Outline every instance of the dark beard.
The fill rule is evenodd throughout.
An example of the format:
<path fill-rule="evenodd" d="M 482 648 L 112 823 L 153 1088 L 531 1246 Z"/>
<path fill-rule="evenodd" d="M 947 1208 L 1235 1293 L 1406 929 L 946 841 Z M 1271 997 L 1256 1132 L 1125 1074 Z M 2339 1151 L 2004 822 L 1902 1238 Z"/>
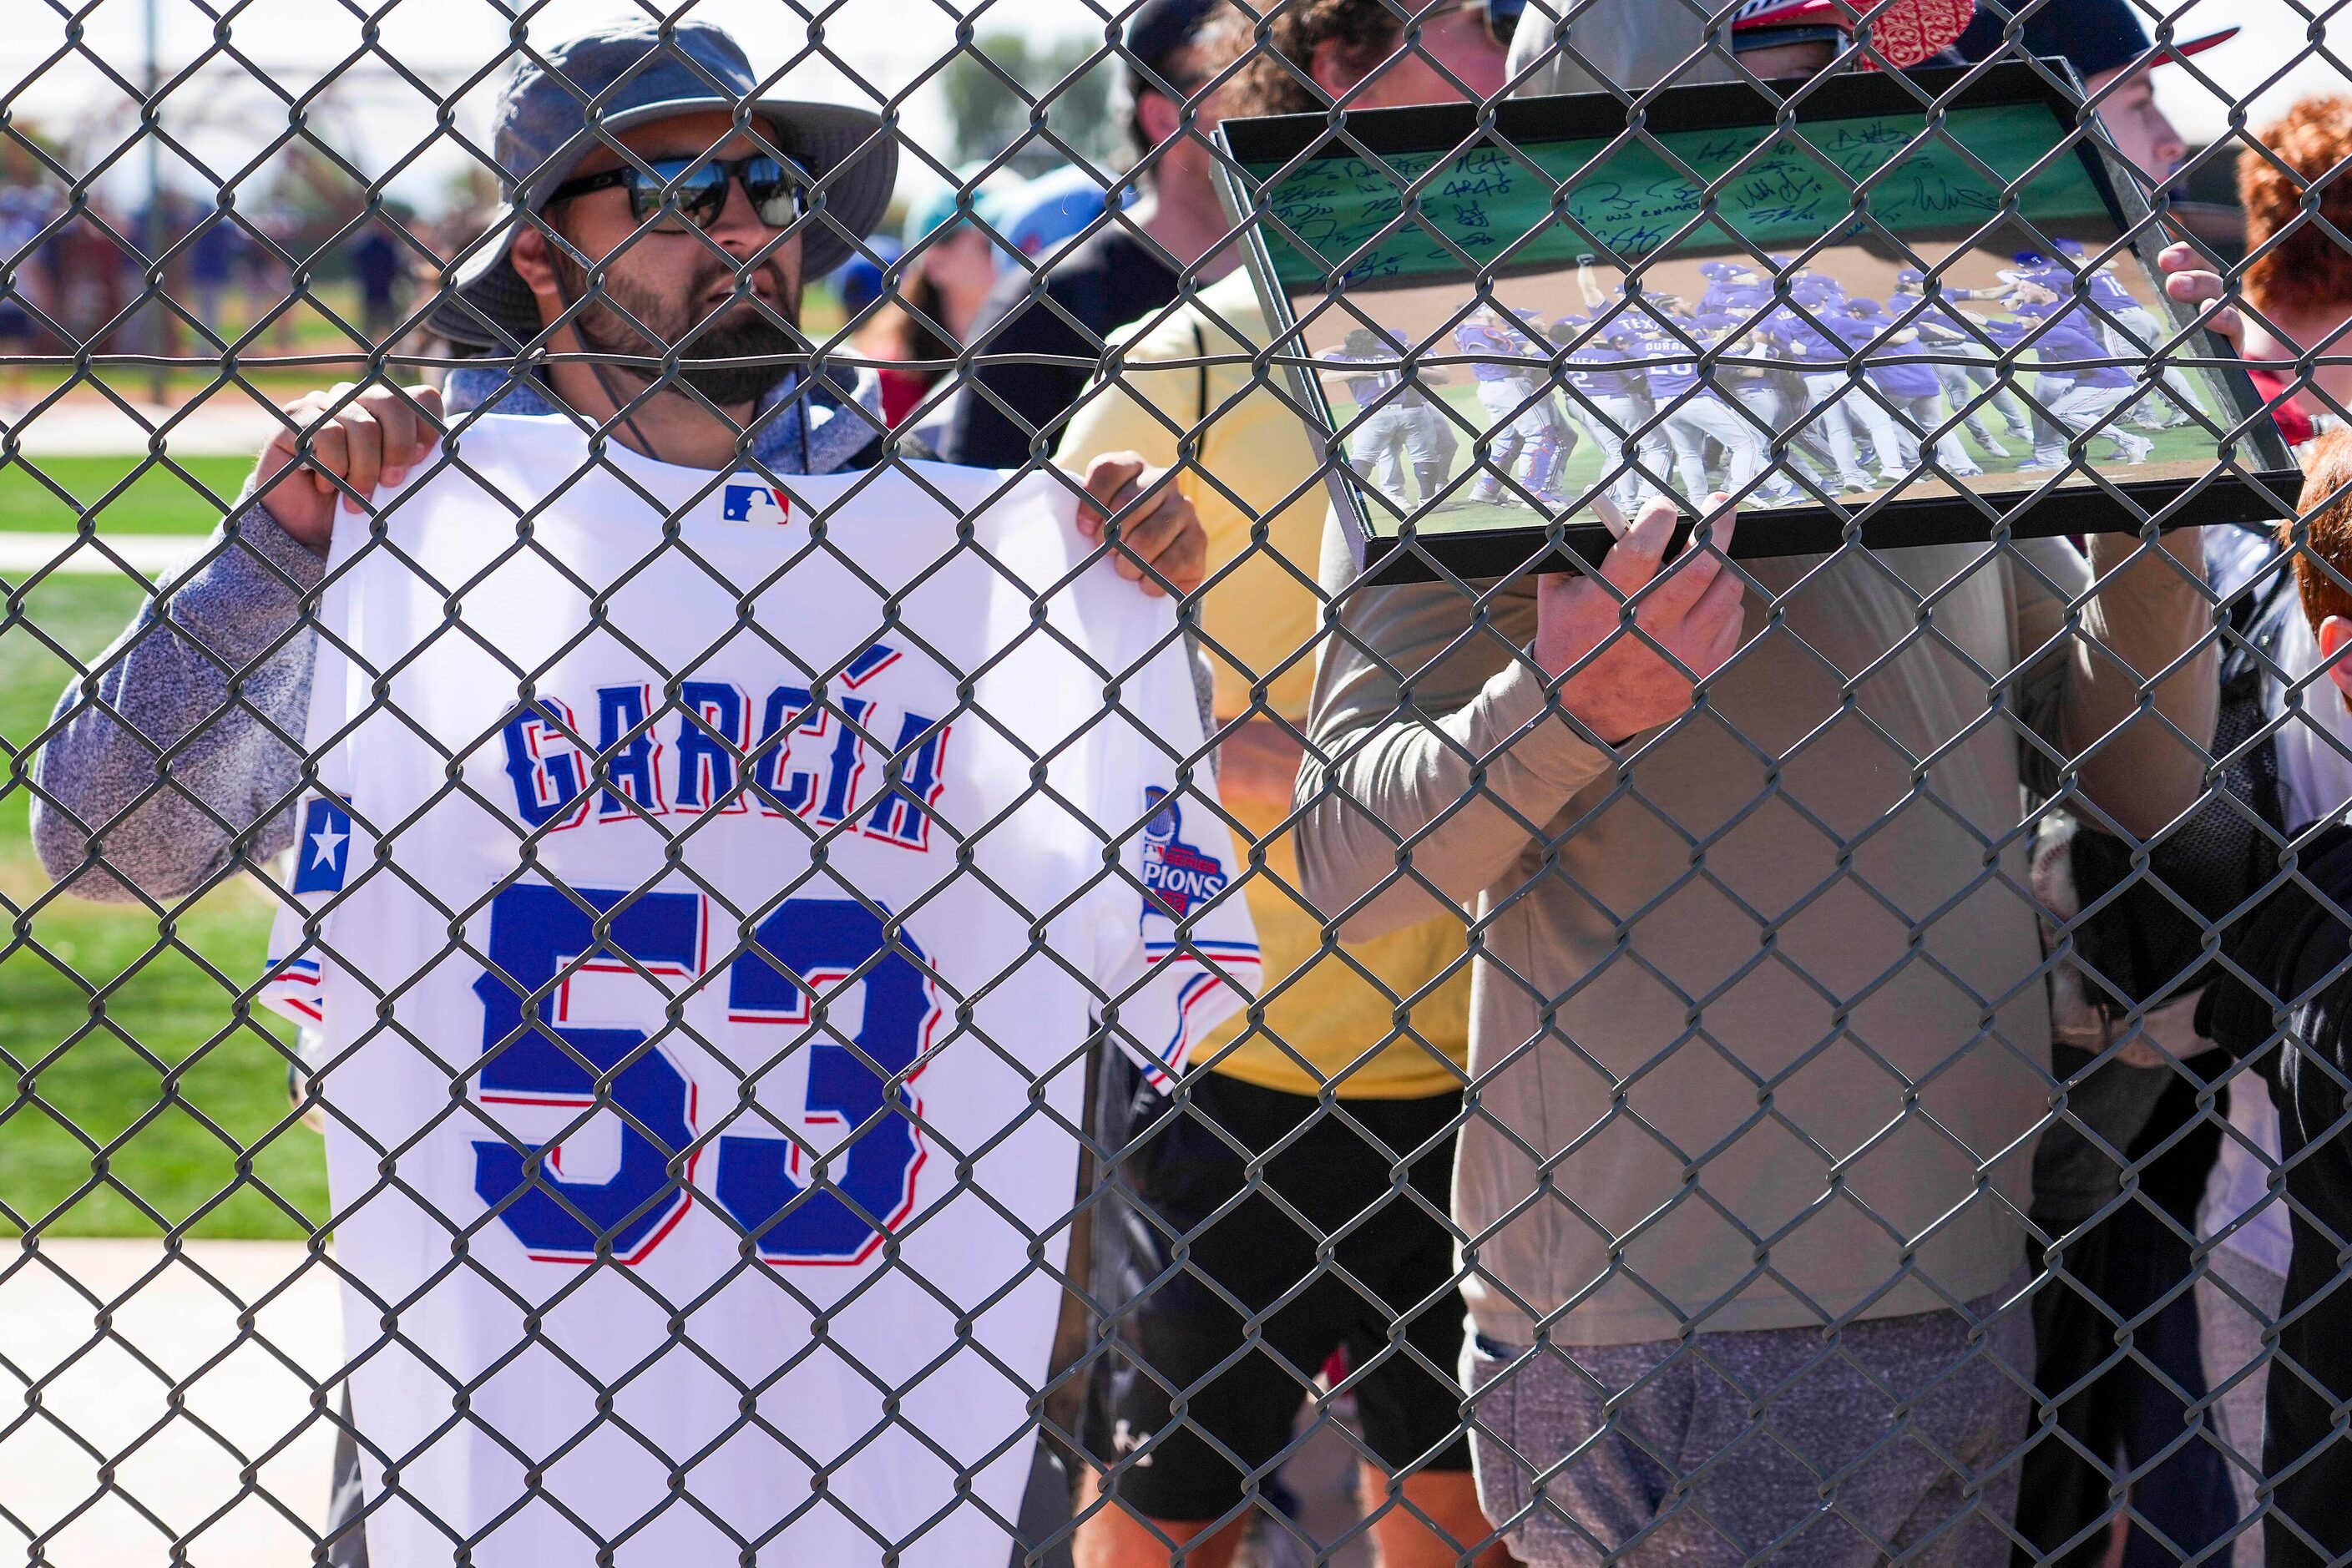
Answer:
<path fill-rule="evenodd" d="M 688 321 L 677 300 L 658 299 L 608 268 L 598 291 L 572 318 L 582 346 L 593 354 L 621 358 L 656 357 L 683 341 L 674 380 L 721 407 L 759 402 L 799 368 L 794 339 L 749 296 L 719 306 L 731 319 L 709 326 Z M 587 273 L 560 251 L 552 258 L 572 300 L 588 296 Z M 698 268 L 686 298 L 697 298 L 727 271 Z M 658 373 L 617 363 L 610 367 L 645 385 L 657 379 Z M 790 321 L 797 321 L 798 299 L 785 298 L 775 312 Z M 760 362 L 732 365 L 703 363 L 730 359 Z M 667 341 L 648 341 L 647 331 Z"/>

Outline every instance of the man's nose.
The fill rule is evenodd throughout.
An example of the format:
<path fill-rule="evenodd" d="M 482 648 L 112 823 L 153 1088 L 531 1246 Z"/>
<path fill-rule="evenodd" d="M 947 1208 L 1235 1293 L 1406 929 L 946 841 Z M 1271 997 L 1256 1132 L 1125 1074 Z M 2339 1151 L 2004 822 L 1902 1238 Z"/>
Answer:
<path fill-rule="evenodd" d="M 729 178 L 724 202 L 719 218 L 709 226 L 707 233 L 740 257 L 748 256 L 770 243 L 778 231 L 762 221 L 740 178 Z"/>
<path fill-rule="evenodd" d="M 2179 168 L 2185 158 L 2188 151 L 2185 137 L 2162 111 L 2151 105 L 2149 111 L 2153 123 L 2153 141 L 2156 157 L 2160 166 L 2154 173 L 2168 175 Z"/>

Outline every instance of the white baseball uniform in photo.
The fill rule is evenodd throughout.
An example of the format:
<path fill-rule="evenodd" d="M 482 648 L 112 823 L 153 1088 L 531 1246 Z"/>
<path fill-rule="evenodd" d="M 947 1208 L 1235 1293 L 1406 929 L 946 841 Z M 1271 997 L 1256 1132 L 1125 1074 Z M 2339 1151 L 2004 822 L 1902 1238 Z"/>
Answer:
<path fill-rule="evenodd" d="M 1391 498 L 1401 509 L 1411 504 L 1405 464 L 1427 462 L 1432 456 L 1426 434 L 1418 427 L 1412 400 L 1394 354 L 1355 357 L 1337 349 L 1322 355 L 1322 361 L 1341 374 L 1357 405 L 1347 437 L 1349 463 L 1360 479 Z"/>
<path fill-rule="evenodd" d="M 566 419 L 482 417 L 461 434 L 456 458 L 380 494 L 378 519 L 341 518 L 322 596 L 310 734 L 320 785 L 300 805 L 291 909 L 276 928 L 271 997 L 323 1033 L 318 1061 L 373 1562 L 563 1565 L 735 1563 L 1001 1564 L 1024 1487 L 1062 1287 L 1089 1037 L 1106 1034 L 1164 1079 L 1255 981 L 1256 952 L 1226 827 L 1176 770 L 1202 742 L 1192 674 L 1171 607 L 1087 558 L 1065 484 L 936 465 L 768 482 L 655 463 L 613 445 L 600 467 Z"/>
<path fill-rule="evenodd" d="M 1558 437 L 1562 425 L 1549 399 L 1542 395 L 1547 383 L 1534 376 L 1515 375 L 1477 381 L 1477 396 L 1490 418 L 1490 437 L 1498 438 L 1507 432 L 1531 441 Z"/>
<path fill-rule="evenodd" d="M 1794 454 L 1798 445 L 1793 433 L 1783 434 L 1783 411 L 1781 392 L 1768 376 L 1746 376 L 1728 381 L 1724 390 L 1754 417 L 1748 423 L 1750 437 L 1759 448 L 1763 483 L 1748 497 L 1751 505 L 1790 505 L 1803 498 L 1790 477 L 1795 473 Z M 1776 464 L 1771 448 L 1776 440 L 1783 441 L 1788 456 Z"/>
<path fill-rule="evenodd" d="M 1674 462 L 1673 451 L 1661 429 L 1654 427 L 1633 435 L 1648 418 L 1648 411 L 1632 396 L 1608 393 L 1584 393 L 1570 405 L 1596 448 L 1601 453 L 1609 495 L 1630 516 L 1648 496 L 1660 494 L 1664 477 L 1671 472 Z"/>
<path fill-rule="evenodd" d="M 1417 393 L 1405 400 L 1407 457 L 1418 470 L 1425 466 L 1433 467 L 1441 477 L 1450 468 L 1460 446 L 1453 421 L 1436 402 Z"/>
<path fill-rule="evenodd" d="M 1807 427 L 1825 442 L 1838 470 L 1839 482 L 1850 489 L 1871 489 L 1874 483 L 1861 468 L 1854 423 L 1844 400 L 1855 394 L 1855 386 L 1843 372 L 1806 370 L 1801 374 L 1813 420 Z"/>
<path fill-rule="evenodd" d="M 2101 331 L 2116 355 L 2127 362 L 2152 362 L 2175 332 L 2128 290 L 2112 264 L 2084 268 L 2081 283 L 2091 306 L 2104 316 Z M 2163 411 L 2170 417 L 2186 418 L 2204 405 L 2182 369 L 2166 362 L 2158 375 L 2173 408 Z M 2165 399 L 2157 399 L 2159 409 Z"/>
<path fill-rule="evenodd" d="M 1667 409 L 1664 423 L 1687 502 L 1701 507 L 1713 488 L 1708 482 L 1704 454 L 1705 442 L 1711 439 L 1724 447 L 1727 468 L 1722 484 L 1727 492 L 1738 493 L 1763 469 L 1767 458 L 1763 442 L 1754 426 L 1710 390 L 1700 388 L 1685 392 Z"/>
<path fill-rule="evenodd" d="M 1922 338 L 1931 344 L 1938 361 L 1934 367 L 1949 406 L 1962 414 L 1965 426 L 1991 456 L 2008 456 L 1988 416 L 1988 410 L 2000 414 L 2014 434 L 2030 439 L 2031 431 L 2026 414 L 1998 364 L 1998 351 L 1969 331 L 1956 307 L 1932 305 L 1916 321 Z M 1944 363 L 1953 358 L 1969 361 L 1967 364 Z M 1907 315 L 1913 307 L 1906 302 L 1899 312 Z"/>

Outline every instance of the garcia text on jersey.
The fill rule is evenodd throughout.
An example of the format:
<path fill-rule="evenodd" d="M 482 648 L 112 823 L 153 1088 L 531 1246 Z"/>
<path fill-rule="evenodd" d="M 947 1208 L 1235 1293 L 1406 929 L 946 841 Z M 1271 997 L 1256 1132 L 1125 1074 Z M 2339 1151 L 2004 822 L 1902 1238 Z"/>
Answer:
<path fill-rule="evenodd" d="M 516 815 L 527 826 L 553 833 L 592 823 L 617 823 L 674 814 L 724 813 L 796 817 L 827 827 L 862 812 L 864 836 L 916 851 L 929 849 L 931 811 L 941 791 L 951 722 L 883 703 L 869 682 L 899 660 L 898 650 L 875 643 L 826 681 L 765 683 L 754 690 L 714 674 L 677 681 L 675 692 L 649 679 L 612 681 L 577 693 L 538 695 L 509 711 L 499 731 Z"/>

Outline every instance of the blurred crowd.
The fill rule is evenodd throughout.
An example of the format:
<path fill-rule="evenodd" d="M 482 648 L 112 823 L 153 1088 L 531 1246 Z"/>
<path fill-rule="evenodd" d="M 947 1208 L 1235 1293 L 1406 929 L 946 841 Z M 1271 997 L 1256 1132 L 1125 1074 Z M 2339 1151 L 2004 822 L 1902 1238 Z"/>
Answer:
<path fill-rule="evenodd" d="M 315 303 L 355 310 L 347 325 L 372 343 L 395 342 L 405 330 L 404 307 L 432 287 L 433 258 L 444 233 L 470 233 L 471 214 L 430 223 L 400 216 L 359 222 L 357 213 L 313 210 L 281 203 L 214 205 L 167 193 L 158 213 L 142 205 L 122 206 L 93 192 L 74 204 L 55 185 L 18 183 L 0 186 L 0 264 L 10 270 L 0 298 L 0 357 L 152 352 L 161 330 L 168 352 L 205 355 L 236 346 L 253 354 L 290 353 Z M 163 255 L 168 311 L 142 306 L 150 254 Z M 12 363 L 9 374 L 21 380 L 25 366 Z"/>

